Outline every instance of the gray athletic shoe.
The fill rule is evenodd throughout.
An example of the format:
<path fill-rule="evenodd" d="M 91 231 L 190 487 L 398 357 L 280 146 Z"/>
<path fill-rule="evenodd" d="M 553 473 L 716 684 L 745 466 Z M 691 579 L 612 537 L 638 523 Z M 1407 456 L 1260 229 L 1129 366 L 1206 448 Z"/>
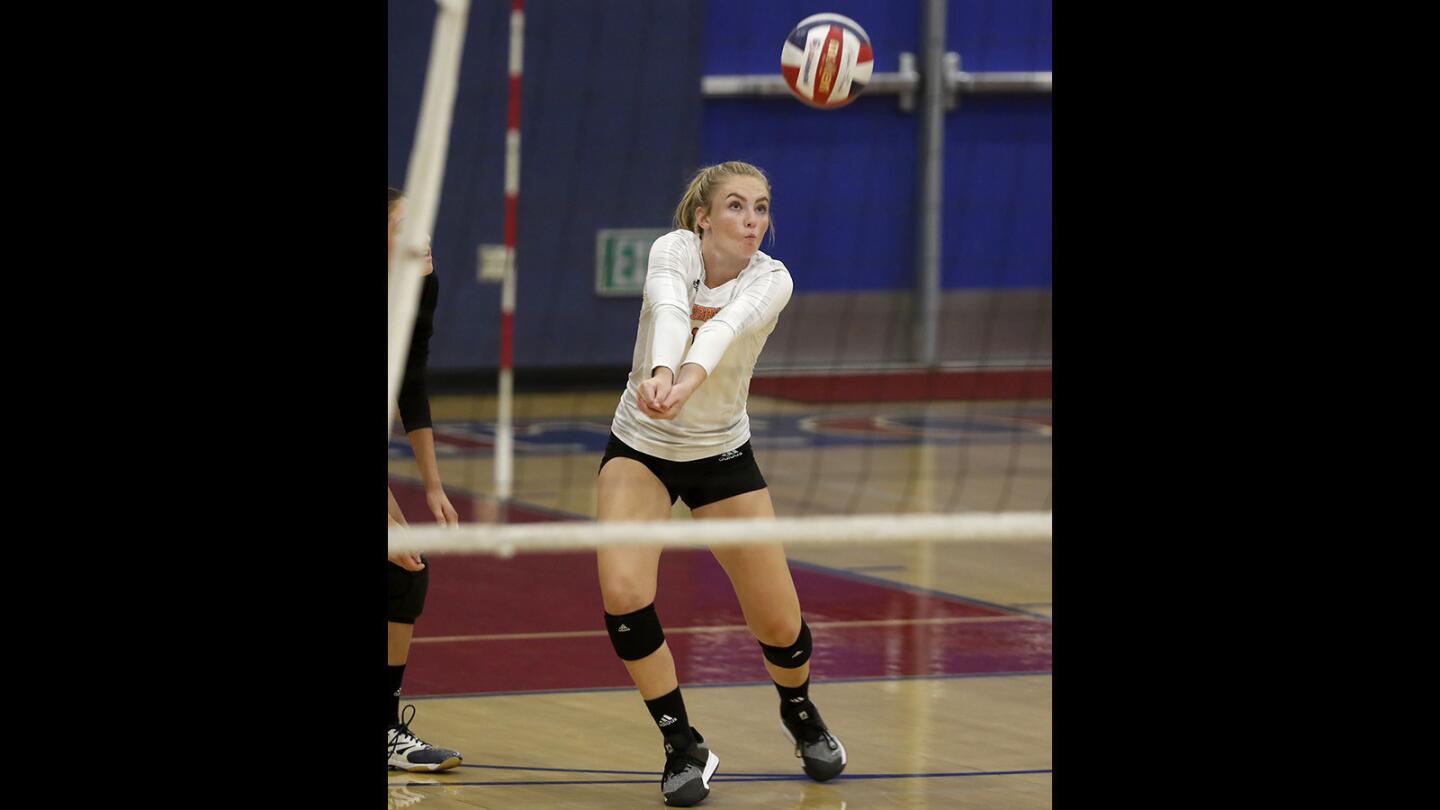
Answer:
<path fill-rule="evenodd" d="M 710 792 L 709 781 L 719 765 L 719 758 L 705 746 L 703 738 L 697 730 L 691 727 L 689 733 L 681 732 L 665 736 L 666 764 L 662 775 L 661 788 L 665 803 L 670 806 L 688 807 L 703 801 Z"/>
<path fill-rule="evenodd" d="M 845 747 L 829 730 L 812 704 L 809 708 L 795 713 L 793 717 L 781 716 L 782 729 L 795 747 L 795 756 L 802 759 L 804 772 L 814 780 L 823 782 L 836 776 L 844 770 L 847 760 Z"/>

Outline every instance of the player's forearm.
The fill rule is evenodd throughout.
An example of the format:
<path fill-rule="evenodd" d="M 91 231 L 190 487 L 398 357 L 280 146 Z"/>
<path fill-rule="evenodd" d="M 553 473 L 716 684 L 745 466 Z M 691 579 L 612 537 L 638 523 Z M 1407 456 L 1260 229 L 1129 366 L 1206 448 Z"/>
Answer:
<path fill-rule="evenodd" d="M 387 488 L 389 517 L 403 526 L 408 525 L 393 494 L 393 492 Z"/>
<path fill-rule="evenodd" d="M 442 490 L 442 484 L 435 451 L 434 433 L 432 428 L 421 428 L 407 433 L 423 484 L 427 490 Z"/>
<path fill-rule="evenodd" d="M 651 343 L 652 351 L 651 358 L 653 368 L 667 368 L 673 373 L 677 370 L 683 361 L 690 332 L 690 319 L 678 302 L 666 305 L 656 305 Z"/>
<path fill-rule="evenodd" d="M 704 367 L 697 363 L 688 362 L 681 366 L 680 373 L 673 384 L 677 387 L 686 386 L 692 391 L 704 383 L 708 376 Z"/>

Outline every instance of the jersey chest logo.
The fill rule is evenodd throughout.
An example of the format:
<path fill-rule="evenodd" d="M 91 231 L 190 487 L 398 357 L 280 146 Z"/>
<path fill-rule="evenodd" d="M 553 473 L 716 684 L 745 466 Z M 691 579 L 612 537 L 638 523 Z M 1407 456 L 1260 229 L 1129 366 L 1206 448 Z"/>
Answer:
<path fill-rule="evenodd" d="M 695 325 L 697 321 L 702 324 L 715 316 L 720 311 L 721 307 L 707 307 L 696 304 L 692 304 L 692 339 L 698 332 L 699 326 Z"/>

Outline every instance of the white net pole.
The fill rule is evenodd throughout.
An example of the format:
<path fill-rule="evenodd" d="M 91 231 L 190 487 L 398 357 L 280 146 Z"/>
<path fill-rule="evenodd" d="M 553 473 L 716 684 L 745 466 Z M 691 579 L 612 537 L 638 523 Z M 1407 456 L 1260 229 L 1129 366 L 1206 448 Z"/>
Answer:
<path fill-rule="evenodd" d="M 438 8 L 416 138 L 406 176 L 406 222 L 397 237 L 388 277 L 388 379 L 387 436 L 393 425 L 395 407 L 421 290 L 421 265 L 426 249 L 426 241 L 433 228 L 443 176 L 468 12 L 468 0 L 437 0 Z"/>
<path fill-rule="evenodd" d="M 1049 541 L 1052 533 L 1052 512 L 1010 512 L 933 515 L 870 515 L 866 516 L 732 519 L 644 522 L 562 522 L 505 525 L 469 524 L 453 528 L 421 526 L 389 529 L 389 552 L 415 551 L 495 554 L 507 557 L 517 552 L 581 550 L 615 546 L 658 545 L 695 548 L 780 542 L 788 545 L 922 541 L 958 542 L 963 541 Z"/>

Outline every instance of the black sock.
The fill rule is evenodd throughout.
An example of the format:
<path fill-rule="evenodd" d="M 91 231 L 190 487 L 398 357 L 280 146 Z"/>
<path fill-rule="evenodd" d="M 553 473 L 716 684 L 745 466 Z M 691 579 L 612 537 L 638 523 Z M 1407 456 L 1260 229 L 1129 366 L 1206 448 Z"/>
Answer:
<path fill-rule="evenodd" d="M 813 708 L 808 697 L 809 677 L 804 683 L 796 687 L 787 687 L 775 682 L 781 701 L 781 717 L 788 717 L 802 710 Z"/>
<path fill-rule="evenodd" d="M 393 666 L 387 666 L 388 693 L 388 709 L 390 717 L 388 724 L 392 726 L 399 723 L 399 697 L 405 669 L 405 665 Z"/>
<path fill-rule="evenodd" d="M 645 701 L 646 706 L 662 735 L 669 736 L 682 733 L 689 734 L 690 726 L 679 686 L 672 691 L 655 699 Z"/>

